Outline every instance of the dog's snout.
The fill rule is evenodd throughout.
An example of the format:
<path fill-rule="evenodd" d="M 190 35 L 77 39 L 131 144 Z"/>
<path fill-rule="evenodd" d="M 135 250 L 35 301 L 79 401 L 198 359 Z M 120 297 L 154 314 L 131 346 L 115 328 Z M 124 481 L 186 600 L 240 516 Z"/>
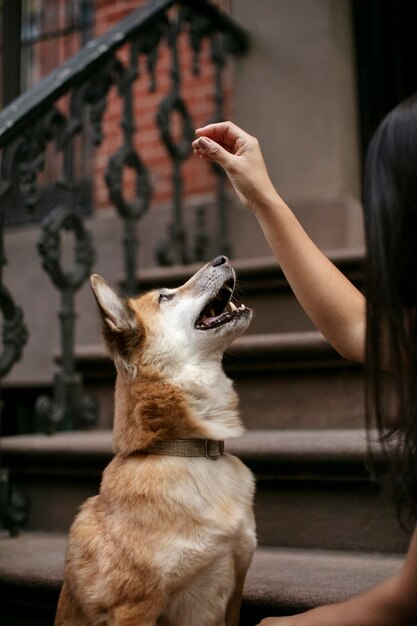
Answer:
<path fill-rule="evenodd" d="M 214 258 L 211 263 L 213 267 L 225 264 L 227 264 L 229 260 L 228 257 L 224 256 L 225 255 L 221 255 Z"/>

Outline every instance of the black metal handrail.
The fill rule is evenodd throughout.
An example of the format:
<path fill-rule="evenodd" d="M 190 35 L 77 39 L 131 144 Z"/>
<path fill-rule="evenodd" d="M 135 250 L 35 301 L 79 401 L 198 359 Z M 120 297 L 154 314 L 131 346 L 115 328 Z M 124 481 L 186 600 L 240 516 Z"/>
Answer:
<path fill-rule="evenodd" d="M 139 60 L 144 57 L 151 91 L 156 89 L 158 51 L 162 42 L 167 43 L 170 56 L 170 90 L 163 96 L 156 112 L 156 121 L 160 136 L 172 165 L 172 220 L 164 245 L 159 247 L 158 256 L 160 263 L 194 262 L 203 251 L 204 236 L 201 232 L 192 250 L 187 242 L 183 213 L 182 165 L 191 153 L 193 126 L 190 114 L 183 98 L 178 45 L 180 35 L 187 32 L 193 56 L 193 72 L 198 73 L 200 52 L 203 40 L 210 40 L 211 62 L 214 67 L 213 103 L 214 120 L 223 118 L 222 74 L 230 54 L 243 54 L 248 48 L 248 38 L 244 30 L 207 0 L 155 0 L 136 10 L 105 34 L 95 40 L 0 112 L 0 308 L 3 318 L 3 348 L 0 354 L 0 378 L 6 375 L 22 354 L 27 337 L 22 309 L 16 305 L 10 292 L 1 280 L 4 263 L 4 211 L 11 210 L 17 197 L 22 198 L 27 211 L 35 211 L 39 201 L 39 175 L 44 168 L 47 149 L 51 142 L 62 156 L 62 170 L 57 181 L 62 200 L 48 215 L 42 226 L 38 247 L 44 269 L 61 295 L 61 349 L 60 370 L 56 373 L 53 398 L 42 397 L 37 402 L 37 412 L 48 432 L 63 428 L 93 424 L 96 417 L 95 400 L 83 393 L 81 379 L 74 366 L 75 294 L 90 274 L 95 258 L 93 243 L 77 205 L 77 178 L 75 164 L 76 140 L 85 131 L 95 147 L 102 142 L 102 121 L 110 89 L 115 86 L 123 103 L 121 146 L 109 158 L 105 177 L 110 199 L 124 223 L 125 288 L 127 293 L 137 292 L 137 223 L 148 210 L 152 193 L 149 173 L 133 141 L 135 132 L 133 86 L 140 73 Z M 22 501 L 15 497 L 16 507 L 11 505 L 7 473 L 0 475 L 0 526 L 16 526 L 24 508 Z M 218 168 L 214 168 L 217 180 L 217 199 L 219 214 L 218 237 L 224 252 L 228 246 L 224 204 L 224 176 Z M 61 236 L 62 231 L 72 231 L 75 241 L 74 264 L 70 271 L 61 266 Z M 124 168 L 133 169 L 136 180 L 136 194 L 133 200 L 125 198 L 122 182 Z M 174 139 L 170 126 L 173 112 L 181 119 L 181 139 Z M 121 61 L 116 54 L 126 44 L 129 50 L 128 61 Z M 56 106 L 62 96 L 66 96 L 66 106 Z M 197 218 L 204 222 L 201 210 Z"/>
<path fill-rule="evenodd" d="M 248 34 L 227 15 L 221 12 L 207 0 L 152 0 L 149 4 L 137 9 L 103 35 L 91 41 L 79 52 L 14 101 L 0 113 L 0 147 L 4 146 L 14 136 L 19 133 L 21 128 L 28 125 L 37 115 L 63 95 L 85 81 L 87 77 L 91 76 L 111 59 L 115 52 L 127 42 L 135 40 L 142 32 L 157 28 L 169 8 L 176 4 L 188 7 L 197 16 L 207 18 L 206 33 L 202 26 L 200 36 L 204 37 L 215 30 L 229 37 L 229 52 L 236 54 L 244 54 L 248 49 Z"/>

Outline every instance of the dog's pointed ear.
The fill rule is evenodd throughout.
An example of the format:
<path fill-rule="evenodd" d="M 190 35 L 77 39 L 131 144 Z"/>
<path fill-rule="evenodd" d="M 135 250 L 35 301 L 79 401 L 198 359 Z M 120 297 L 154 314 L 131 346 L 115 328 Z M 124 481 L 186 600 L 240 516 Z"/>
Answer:
<path fill-rule="evenodd" d="M 101 276 L 95 274 L 91 276 L 92 289 L 98 304 L 103 324 L 103 333 L 104 339 L 117 367 L 121 366 L 132 376 L 136 376 L 136 367 L 134 363 L 134 356 L 145 337 L 145 331 L 143 325 L 130 304 L 127 298 L 119 297 L 113 289 Z"/>
<path fill-rule="evenodd" d="M 111 331 L 116 332 L 136 331 L 138 323 L 135 313 L 126 298 L 119 297 L 110 285 L 98 274 L 91 275 L 91 286 L 99 307 L 100 312 L 104 323 L 108 326 Z"/>

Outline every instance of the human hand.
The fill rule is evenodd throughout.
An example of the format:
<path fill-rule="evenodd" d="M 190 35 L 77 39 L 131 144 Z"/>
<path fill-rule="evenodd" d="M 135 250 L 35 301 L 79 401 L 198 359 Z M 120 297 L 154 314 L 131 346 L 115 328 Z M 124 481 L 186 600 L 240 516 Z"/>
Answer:
<path fill-rule="evenodd" d="M 317 607 L 305 612 L 300 613 L 283 617 L 271 617 L 265 618 L 256 626 L 333 626 L 337 625 L 332 616 L 334 614 L 327 615 L 325 612 L 333 607 Z M 341 622 L 337 622 L 337 624 L 342 624 Z"/>
<path fill-rule="evenodd" d="M 270 180 L 257 139 L 247 133 L 231 122 L 222 122 L 205 126 L 196 130 L 197 139 L 192 144 L 196 155 L 216 163 L 223 167 L 242 203 L 255 212 L 257 208 L 272 202 L 277 198 L 277 194 Z"/>

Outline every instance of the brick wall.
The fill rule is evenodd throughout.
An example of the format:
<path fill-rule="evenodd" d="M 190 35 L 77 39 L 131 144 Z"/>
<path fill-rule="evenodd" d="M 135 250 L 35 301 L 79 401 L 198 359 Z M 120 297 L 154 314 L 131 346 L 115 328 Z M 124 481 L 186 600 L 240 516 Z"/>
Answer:
<path fill-rule="evenodd" d="M 170 55 L 164 42 L 160 49 L 160 55 L 156 65 L 157 89 L 152 94 L 148 88 L 149 80 L 145 70 L 136 84 L 134 93 L 136 133 L 135 146 L 144 164 L 149 168 L 154 189 L 153 204 L 168 203 L 172 195 L 172 164 L 160 139 L 155 119 L 159 104 L 170 89 Z M 203 125 L 212 118 L 215 109 L 214 98 L 214 69 L 209 58 L 210 51 L 206 41 L 201 51 L 200 76 L 192 75 L 191 51 L 185 38 L 180 41 L 180 58 L 182 82 L 182 93 L 195 127 Z M 108 192 L 104 180 L 104 174 L 109 156 L 115 152 L 122 143 L 120 124 L 123 105 L 114 89 L 109 96 L 109 102 L 103 124 L 105 140 L 94 155 L 95 183 L 95 208 L 109 207 Z M 184 184 L 184 193 L 188 200 L 195 201 L 212 193 L 214 189 L 214 177 L 208 165 L 192 155 L 183 164 Z M 141 4 L 145 4 L 145 0 L 96 0 L 95 20 L 96 36 L 103 33 Z M 225 118 L 232 117 L 232 68 L 228 67 L 224 72 Z M 124 182 L 127 198 L 134 194 L 134 173 L 128 170 L 124 173 Z M 179 121 L 174 114 L 171 119 L 174 138 L 178 135 Z M 229 0 L 219 0 L 216 4 L 223 10 L 229 10 Z M 125 56 L 121 51 L 120 58 Z"/>

